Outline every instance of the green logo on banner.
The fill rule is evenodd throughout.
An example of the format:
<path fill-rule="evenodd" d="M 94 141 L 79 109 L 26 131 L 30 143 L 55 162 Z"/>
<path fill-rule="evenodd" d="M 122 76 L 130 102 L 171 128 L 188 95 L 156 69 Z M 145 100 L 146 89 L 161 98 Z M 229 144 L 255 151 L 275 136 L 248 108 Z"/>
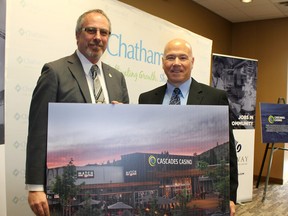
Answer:
<path fill-rule="evenodd" d="M 272 124 L 276 121 L 275 120 L 274 116 L 270 115 L 268 118 L 268 122 L 271 124 Z"/>

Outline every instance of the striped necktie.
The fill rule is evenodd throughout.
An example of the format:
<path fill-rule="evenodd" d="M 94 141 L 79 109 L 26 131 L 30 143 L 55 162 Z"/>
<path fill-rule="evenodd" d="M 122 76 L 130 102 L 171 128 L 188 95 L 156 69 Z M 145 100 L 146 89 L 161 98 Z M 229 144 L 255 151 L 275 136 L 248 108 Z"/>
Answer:
<path fill-rule="evenodd" d="M 93 90 L 95 99 L 95 103 L 105 103 L 105 99 L 102 88 L 99 78 L 97 75 L 99 73 L 99 69 L 97 65 L 92 65 L 91 70 L 90 68 L 90 73 L 93 80 Z"/>
<path fill-rule="evenodd" d="M 174 88 L 171 99 L 170 100 L 169 106 L 170 105 L 180 105 L 180 97 L 179 95 L 181 94 L 181 90 L 178 88 Z"/>

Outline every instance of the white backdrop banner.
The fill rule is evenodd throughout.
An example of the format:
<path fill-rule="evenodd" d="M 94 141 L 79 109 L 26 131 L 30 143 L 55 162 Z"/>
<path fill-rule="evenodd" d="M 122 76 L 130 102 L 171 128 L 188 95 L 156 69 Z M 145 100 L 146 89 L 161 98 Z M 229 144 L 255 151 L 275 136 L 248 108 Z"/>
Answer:
<path fill-rule="evenodd" d="M 5 67 L 4 69 L 5 55 L 5 28 L 6 6 L 6 1 L 4 0 L 0 0 L 0 170 L 3 172 L 0 176 L 0 216 L 4 216 L 6 213 L 6 197 L 5 176 L 3 173 L 5 173 L 5 155 L 4 134 L 4 73 Z"/>
<path fill-rule="evenodd" d="M 7 1 L 6 52 L 6 114 L 6 169 L 7 195 L 7 216 L 22 215 L 32 215 L 27 202 L 27 193 L 24 182 L 25 178 L 26 144 L 29 105 L 32 93 L 44 63 L 52 61 L 64 56 L 70 55 L 76 50 L 75 27 L 77 18 L 85 11 L 96 8 L 102 8 L 112 21 L 112 34 L 110 40 L 110 44 L 103 57 L 103 61 L 120 70 L 126 77 L 131 103 L 137 103 L 138 97 L 141 92 L 147 91 L 166 82 L 165 76 L 162 71 L 161 58 L 165 44 L 172 38 L 179 37 L 186 39 L 192 44 L 195 57 L 195 65 L 192 73 L 194 78 L 201 82 L 208 84 L 210 79 L 210 64 L 212 41 L 166 21 L 114 0 L 57 0 L 43 1 L 26 0 L 22 1 Z"/>
<path fill-rule="evenodd" d="M 234 129 L 233 131 L 236 142 L 236 147 L 238 162 L 238 174 L 239 186 L 237 192 L 237 202 L 239 203 L 243 202 L 252 201 L 253 189 L 253 179 L 254 157 L 254 148 L 255 130 L 253 129 L 239 130 L 241 129 Z"/>
<path fill-rule="evenodd" d="M 3 144 L 4 144 L 4 71 L 5 53 L 5 21 L 6 7 L 6 3 L 4 0 L 0 0 L 0 145 Z"/>
<path fill-rule="evenodd" d="M 253 193 L 253 173 L 254 151 L 255 122 L 256 100 L 256 89 L 258 66 L 258 60 L 217 54 L 213 54 L 212 59 L 212 81 L 211 85 L 216 88 L 224 90 L 227 92 L 229 102 L 231 110 L 231 119 L 234 135 L 236 142 L 236 146 L 238 162 L 239 185 L 237 193 L 237 202 L 251 201 Z"/>

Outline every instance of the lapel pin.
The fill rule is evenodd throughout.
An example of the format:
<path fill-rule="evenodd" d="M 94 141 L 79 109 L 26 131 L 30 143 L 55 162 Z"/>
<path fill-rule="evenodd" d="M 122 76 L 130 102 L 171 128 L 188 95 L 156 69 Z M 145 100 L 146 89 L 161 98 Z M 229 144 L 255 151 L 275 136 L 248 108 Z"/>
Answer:
<path fill-rule="evenodd" d="M 112 78 L 112 76 L 109 72 L 109 77 Z"/>

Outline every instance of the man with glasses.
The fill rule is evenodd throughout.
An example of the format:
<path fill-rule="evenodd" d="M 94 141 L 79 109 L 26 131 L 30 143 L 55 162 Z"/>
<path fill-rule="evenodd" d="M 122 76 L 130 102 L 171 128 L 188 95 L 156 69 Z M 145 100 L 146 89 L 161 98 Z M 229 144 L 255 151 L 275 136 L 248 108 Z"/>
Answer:
<path fill-rule="evenodd" d="M 168 79 L 166 84 L 147 92 L 143 93 L 139 96 L 139 104 L 149 104 L 180 105 L 229 105 L 228 99 L 225 92 L 197 82 L 195 79 L 191 78 L 191 72 L 193 68 L 194 60 L 191 46 L 187 41 L 177 38 L 168 42 L 165 47 L 162 62 L 162 67 Z M 235 216 L 235 207 L 238 183 L 238 171 L 235 144 L 232 128 L 230 128 L 229 134 L 230 138 L 229 146 L 230 150 L 230 215 Z"/>
<path fill-rule="evenodd" d="M 41 75 L 34 90 L 30 106 L 28 136 L 27 145 L 26 174 L 26 184 L 29 191 L 28 200 L 30 206 L 35 215 L 42 215 L 46 216 L 50 215 L 47 199 L 44 190 L 46 179 L 47 130 L 48 116 L 48 102 L 89 103 L 110 103 L 114 104 L 121 103 L 129 103 L 129 97 L 125 79 L 122 73 L 102 62 L 101 57 L 106 50 L 111 30 L 111 24 L 109 19 L 105 13 L 100 9 L 96 9 L 85 12 L 78 18 L 76 28 L 76 37 L 78 49 L 71 55 L 49 63 L 45 64 L 42 69 Z M 100 86 L 101 101 L 94 90 L 96 77 Z"/>

